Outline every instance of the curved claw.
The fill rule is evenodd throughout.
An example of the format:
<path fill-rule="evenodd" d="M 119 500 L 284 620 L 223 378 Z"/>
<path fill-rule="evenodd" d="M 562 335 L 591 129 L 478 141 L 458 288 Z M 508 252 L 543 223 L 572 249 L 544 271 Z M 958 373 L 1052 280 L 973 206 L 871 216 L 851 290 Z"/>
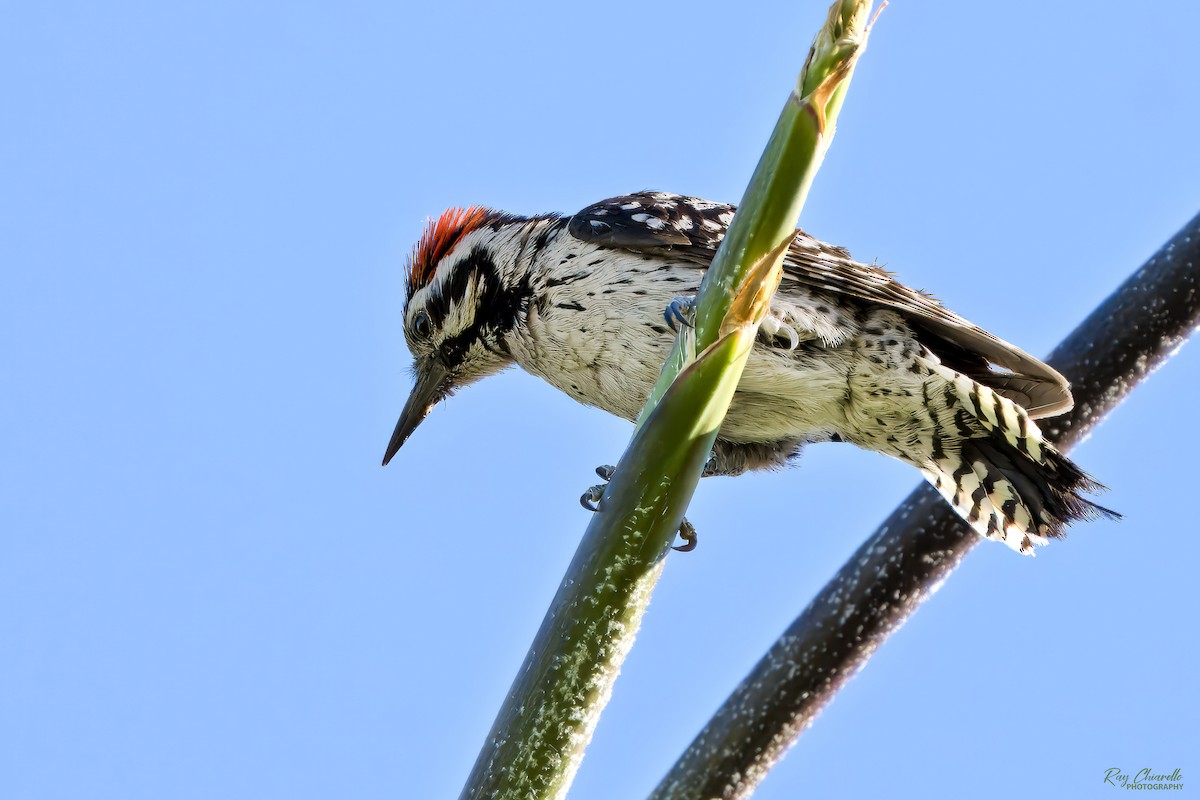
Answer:
<path fill-rule="evenodd" d="M 799 347 L 800 337 L 795 328 L 772 315 L 768 315 L 760 325 L 760 335 L 765 342 L 774 346 L 780 346 L 786 340 L 786 349 L 793 352 Z"/>
<path fill-rule="evenodd" d="M 581 505 L 586 509 L 596 513 L 599 509 L 598 505 L 604 495 L 605 485 L 596 485 L 591 487 L 581 495 L 580 500 Z"/>
<path fill-rule="evenodd" d="M 677 296 L 671 300 L 664 311 L 664 320 L 673 332 L 678 332 L 678 326 L 682 324 L 687 327 L 693 327 L 692 318 L 695 308 L 695 298 L 688 296 Z"/>
<path fill-rule="evenodd" d="M 609 481 L 615 472 L 615 466 L 609 465 L 599 465 L 595 470 L 596 474 L 604 480 Z"/>
<path fill-rule="evenodd" d="M 684 543 L 676 546 L 674 544 L 671 549 L 681 552 L 690 552 L 696 548 L 698 541 L 698 534 L 694 526 L 684 517 L 679 529 L 678 534 Z"/>

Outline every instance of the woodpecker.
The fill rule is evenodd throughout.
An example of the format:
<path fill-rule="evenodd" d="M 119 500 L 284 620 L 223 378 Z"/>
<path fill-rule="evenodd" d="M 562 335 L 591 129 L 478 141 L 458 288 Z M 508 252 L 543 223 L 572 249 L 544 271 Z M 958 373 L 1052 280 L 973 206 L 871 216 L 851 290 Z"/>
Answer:
<path fill-rule="evenodd" d="M 1044 439 L 1034 420 L 1068 411 L 1072 405 L 1068 382 L 1050 366 L 949 311 L 929 294 L 909 288 L 876 266 L 855 262 L 847 251 L 797 231 L 784 260 L 782 280 L 720 431 L 704 475 L 733 475 L 787 465 L 811 442 L 846 442 L 899 459 L 916 467 L 976 532 L 1025 554 L 1063 534 L 1065 526 L 1081 518 L 1119 516 L 1080 495 L 1102 488 Z M 449 210 L 428 224 L 407 265 L 403 328 L 417 378 L 382 460 L 386 465 L 435 405 L 454 391 L 515 364 L 581 402 L 635 421 L 674 342 L 673 320 L 687 309 L 734 215 L 734 206 L 663 192 L 644 191 L 600 201 L 573 215 L 519 216 L 476 206 Z"/>

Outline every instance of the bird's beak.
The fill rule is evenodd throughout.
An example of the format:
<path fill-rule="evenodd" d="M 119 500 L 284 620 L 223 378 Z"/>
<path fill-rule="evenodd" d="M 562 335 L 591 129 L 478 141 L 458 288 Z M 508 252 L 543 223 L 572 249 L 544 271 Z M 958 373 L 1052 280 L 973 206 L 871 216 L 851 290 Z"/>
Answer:
<path fill-rule="evenodd" d="M 418 362 L 417 380 L 407 400 L 387 447 L 382 463 L 385 467 L 420 423 L 438 402 L 448 395 L 451 383 L 448 370 L 436 359 Z"/>

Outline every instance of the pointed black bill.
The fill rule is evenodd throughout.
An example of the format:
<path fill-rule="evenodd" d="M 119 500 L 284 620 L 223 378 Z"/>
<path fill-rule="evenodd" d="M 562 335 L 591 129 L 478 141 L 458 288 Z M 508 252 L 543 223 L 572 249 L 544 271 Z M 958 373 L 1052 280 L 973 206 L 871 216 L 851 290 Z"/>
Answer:
<path fill-rule="evenodd" d="M 407 400 L 387 447 L 382 463 L 385 467 L 420 423 L 438 402 L 446 396 L 449 386 L 449 373 L 438 361 L 427 361 L 418 365 L 417 381 Z"/>

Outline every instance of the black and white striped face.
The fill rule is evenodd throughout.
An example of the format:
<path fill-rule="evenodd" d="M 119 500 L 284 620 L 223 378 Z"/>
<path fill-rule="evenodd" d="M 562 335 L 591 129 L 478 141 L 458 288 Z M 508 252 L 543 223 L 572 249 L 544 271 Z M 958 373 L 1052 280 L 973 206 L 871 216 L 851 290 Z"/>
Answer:
<path fill-rule="evenodd" d="M 414 292 L 405 307 L 404 336 L 416 362 L 415 369 L 420 372 L 424 362 L 435 361 L 445 369 L 455 389 L 503 369 L 512 362 L 502 338 L 513 327 L 516 310 L 508 301 L 493 259 L 485 246 L 471 241 L 477 236 L 469 236 L 439 263 L 430 282 Z"/>

